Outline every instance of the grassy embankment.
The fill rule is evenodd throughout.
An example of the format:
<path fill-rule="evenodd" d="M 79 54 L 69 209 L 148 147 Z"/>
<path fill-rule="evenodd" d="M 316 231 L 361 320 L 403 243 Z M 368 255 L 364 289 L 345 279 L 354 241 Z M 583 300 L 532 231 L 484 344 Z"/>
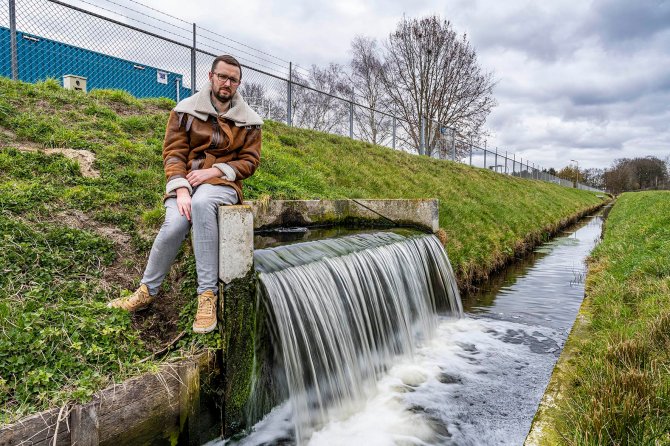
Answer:
<path fill-rule="evenodd" d="M 6 423 L 22 415 L 69 401 L 85 399 L 100 388 L 155 366 L 155 361 L 139 362 L 184 330 L 189 333 L 177 343 L 176 355 L 219 345 L 217 335 L 192 336 L 188 331 L 194 311 L 195 279 L 193 256 L 186 245 L 163 288 L 163 299 L 146 312 L 131 316 L 104 306 L 124 289 L 136 288 L 150 246 L 163 217 L 162 194 L 164 186 L 161 151 L 167 112 L 174 104 L 168 100 L 138 100 L 120 91 L 94 91 L 88 94 L 62 90 L 55 81 L 32 85 L 0 78 L 0 293 L 0 423 Z M 440 222 L 446 233 L 448 250 L 461 284 L 483 276 L 559 227 L 563 221 L 601 202 L 592 193 L 509 177 L 451 162 L 418 157 L 342 137 L 291 128 L 273 121 L 265 125 L 262 166 L 246 184 L 247 198 L 440 198 Z M 48 148 L 67 148 L 95 158 L 93 176 L 82 176 L 83 159 L 80 164 L 64 156 L 36 150 Z"/>
<path fill-rule="evenodd" d="M 586 283 L 586 297 L 578 318 L 555 370 L 527 443 L 542 445 L 670 445 L 670 191 L 626 193 L 618 199 L 605 224 L 604 239 L 591 255 Z"/>

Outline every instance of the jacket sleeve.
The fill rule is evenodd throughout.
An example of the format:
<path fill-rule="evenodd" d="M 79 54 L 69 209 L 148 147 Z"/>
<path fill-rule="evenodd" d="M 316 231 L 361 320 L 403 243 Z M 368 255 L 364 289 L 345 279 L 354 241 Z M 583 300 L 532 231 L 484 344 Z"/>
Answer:
<path fill-rule="evenodd" d="M 260 162 L 262 131 L 260 125 L 247 131 L 243 147 L 239 151 L 237 158 L 227 163 L 235 172 L 235 180 L 243 180 L 249 177 L 254 173 Z"/>
<path fill-rule="evenodd" d="M 166 193 L 169 194 L 179 188 L 186 187 L 191 194 L 192 188 L 186 179 L 188 155 L 190 150 L 189 139 L 185 127 L 181 125 L 180 115 L 173 111 L 170 114 L 166 130 L 163 148 L 163 155 L 164 169 L 167 181 L 166 188 Z"/>

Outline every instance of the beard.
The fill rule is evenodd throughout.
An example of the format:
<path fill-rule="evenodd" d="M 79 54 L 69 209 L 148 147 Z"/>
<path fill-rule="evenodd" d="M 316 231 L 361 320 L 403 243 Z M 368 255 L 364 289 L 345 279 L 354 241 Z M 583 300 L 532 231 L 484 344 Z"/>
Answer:
<path fill-rule="evenodd" d="M 218 89 L 214 89 L 214 87 L 212 84 L 212 93 L 215 97 L 217 99 L 222 102 L 226 102 L 232 99 L 233 94 L 231 89 L 224 87 L 222 87 Z"/>

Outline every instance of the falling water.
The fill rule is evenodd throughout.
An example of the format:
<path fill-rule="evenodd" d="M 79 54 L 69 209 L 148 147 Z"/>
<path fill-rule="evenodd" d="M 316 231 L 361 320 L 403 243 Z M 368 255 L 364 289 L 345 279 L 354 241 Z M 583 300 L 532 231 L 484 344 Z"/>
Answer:
<path fill-rule="evenodd" d="M 381 279 L 390 278 L 406 287 L 404 274 L 432 277 L 427 281 L 434 291 L 433 297 L 424 296 L 427 308 L 436 305 L 438 315 L 422 321 L 422 316 L 435 310 L 413 312 L 409 319 L 416 342 L 405 342 L 406 331 L 399 330 L 387 336 L 388 329 L 375 329 L 379 336 L 367 336 L 368 343 L 381 339 L 387 342 L 355 346 L 347 361 L 325 352 L 326 364 L 317 362 L 313 369 L 329 371 L 326 377 L 311 372 L 313 365 L 298 351 L 298 369 L 306 374 L 303 389 L 300 381 L 292 387 L 305 390 L 289 397 L 288 390 L 265 407 L 266 411 L 274 407 L 243 439 L 223 443 L 247 446 L 292 445 L 299 441 L 314 446 L 462 445 L 522 445 L 557 359 L 583 299 L 585 268 L 584 260 L 599 239 L 603 218 L 595 216 L 535 250 L 529 263 L 514 266 L 496 280 L 482 286 L 482 293 L 464 299 L 465 314 L 460 318 L 441 315 L 440 305 L 460 314 L 460 303 L 449 299 L 449 286 L 442 292 L 436 283 L 450 283 L 433 270 L 445 271 L 438 242 L 386 234 L 298 244 L 266 252 L 263 277 L 315 262 L 325 262 L 327 270 L 335 270 L 331 263 L 336 257 L 344 259 L 360 248 L 362 267 L 347 266 L 370 288 Z M 334 344 L 322 343 L 327 330 L 309 328 L 316 320 L 301 308 L 306 305 L 316 314 L 313 305 L 320 303 L 324 307 L 348 305 L 353 296 L 339 297 L 338 287 L 352 288 L 335 273 L 331 279 L 303 279 L 303 288 L 323 288 L 338 299 L 310 301 L 310 295 L 283 297 L 279 301 L 302 312 L 303 325 L 294 326 L 296 338 L 310 332 L 303 344 L 319 352 L 326 348 L 344 349 L 349 341 L 338 339 Z M 369 321 L 376 324 L 377 319 L 357 319 L 352 311 L 349 315 L 326 316 L 329 336 L 338 332 L 341 318 L 366 334 L 374 330 L 364 325 Z M 362 303 L 360 309 L 368 315 L 381 304 L 393 315 L 401 295 L 388 292 L 383 299 Z M 402 244 L 401 254 L 392 261 L 377 252 L 378 247 L 393 252 Z M 419 293 L 406 293 L 407 306 L 414 308 Z M 296 291 L 297 284 L 287 285 L 278 280 L 275 285 L 286 288 L 281 293 Z M 288 389 L 287 372 L 279 367 L 285 385 L 268 387 Z M 368 273 L 368 254 L 375 258 L 375 267 Z M 395 317 L 393 327 L 403 327 L 403 319 Z M 401 271 L 384 275 L 377 268 Z M 433 255 L 438 256 L 436 261 L 422 261 Z M 282 381 L 274 376 L 272 383 Z M 319 393 L 313 387 L 316 379 Z"/>
<path fill-rule="evenodd" d="M 462 307 L 450 263 L 437 237 L 425 235 L 407 236 L 392 232 L 379 232 L 288 245 L 255 251 L 255 263 L 260 275 L 262 298 L 269 312 L 280 364 L 285 374 L 286 394 L 295 432 L 293 441 L 301 445 L 314 431 L 330 421 L 344 418 L 357 410 L 376 390 L 375 384 L 393 363 L 412 357 L 419 343 L 431 338 L 437 329 L 437 311 L 457 316 L 462 315 Z"/>

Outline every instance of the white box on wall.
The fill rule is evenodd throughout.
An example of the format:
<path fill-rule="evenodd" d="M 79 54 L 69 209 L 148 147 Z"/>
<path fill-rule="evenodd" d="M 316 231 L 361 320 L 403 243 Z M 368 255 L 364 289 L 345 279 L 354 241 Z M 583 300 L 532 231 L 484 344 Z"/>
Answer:
<path fill-rule="evenodd" d="M 86 92 L 86 84 L 87 78 L 85 77 L 69 74 L 63 76 L 63 88 L 71 90 L 76 90 Z"/>

